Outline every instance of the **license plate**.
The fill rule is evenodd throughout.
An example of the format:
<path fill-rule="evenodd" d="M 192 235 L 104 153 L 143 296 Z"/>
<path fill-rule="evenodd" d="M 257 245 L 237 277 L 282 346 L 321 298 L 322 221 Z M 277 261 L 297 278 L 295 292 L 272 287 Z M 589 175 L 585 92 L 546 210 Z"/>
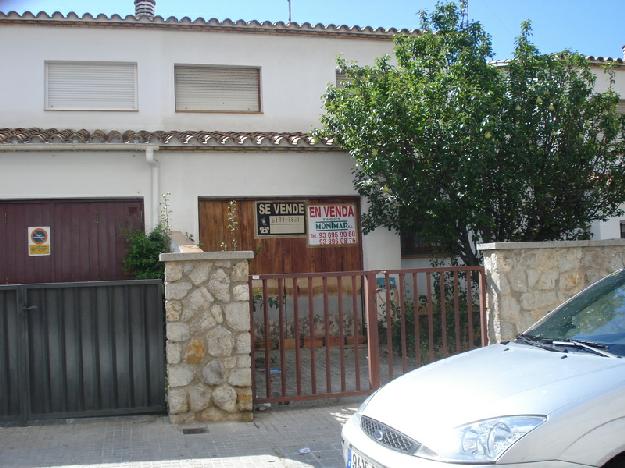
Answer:
<path fill-rule="evenodd" d="M 380 465 L 373 462 L 363 455 L 351 447 L 348 451 L 347 463 L 346 468 L 381 468 Z"/>

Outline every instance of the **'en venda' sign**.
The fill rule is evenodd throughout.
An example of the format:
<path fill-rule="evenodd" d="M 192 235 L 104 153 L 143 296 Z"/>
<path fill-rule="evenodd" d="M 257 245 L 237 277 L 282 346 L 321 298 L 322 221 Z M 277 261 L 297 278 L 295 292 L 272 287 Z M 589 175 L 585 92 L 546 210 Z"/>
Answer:
<path fill-rule="evenodd" d="M 358 235 L 356 223 L 356 205 L 347 203 L 349 204 L 310 205 L 307 207 L 308 223 L 308 246 L 331 246 L 352 245 L 358 243 Z"/>

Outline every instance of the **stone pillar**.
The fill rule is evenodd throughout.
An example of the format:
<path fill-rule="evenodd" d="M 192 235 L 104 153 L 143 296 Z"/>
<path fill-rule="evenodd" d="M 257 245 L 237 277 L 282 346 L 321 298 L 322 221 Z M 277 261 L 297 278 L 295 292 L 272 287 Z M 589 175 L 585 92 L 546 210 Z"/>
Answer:
<path fill-rule="evenodd" d="M 217 252 L 169 253 L 161 254 L 160 258 L 165 264 L 167 387 L 169 414 L 172 423 L 184 423 L 196 421 L 252 420 L 251 355 L 250 293 L 248 285 L 248 260 L 253 258 L 253 252 Z"/>
<path fill-rule="evenodd" d="M 512 339 L 518 334 L 524 331 L 554 308 L 587 286 L 608 274 L 622 268 L 625 264 L 625 240 L 619 239 L 592 241 L 516 242 L 501 242 L 478 245 L 478 249 L 483 252 L 487 284 L 487 313 L 488 335 L 490 342 L 498 342 Z"/>

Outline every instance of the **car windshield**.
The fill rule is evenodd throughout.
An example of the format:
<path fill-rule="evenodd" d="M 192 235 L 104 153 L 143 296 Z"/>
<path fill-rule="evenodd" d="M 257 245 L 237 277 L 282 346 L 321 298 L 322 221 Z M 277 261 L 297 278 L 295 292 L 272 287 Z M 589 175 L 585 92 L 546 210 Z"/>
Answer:
<path fill-rule="evenodd" d="M 621 356 L 625 356 L 625 270 L 621 270 L 606 277 L 553 311 L 529 329 L 523 336 L 535 339 L 554 341 L 576 341 L 599 345 L 611 353 Z"/>

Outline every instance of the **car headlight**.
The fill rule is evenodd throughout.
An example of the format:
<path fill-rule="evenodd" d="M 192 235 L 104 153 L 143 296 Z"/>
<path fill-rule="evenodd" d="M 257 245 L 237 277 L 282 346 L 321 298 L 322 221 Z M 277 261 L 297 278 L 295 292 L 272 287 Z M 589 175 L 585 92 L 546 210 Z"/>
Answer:
<path fill-rule="evenodd" d="M 360 417 L 365 410 L 367 406 L 372 399 L 378 392 L 381 389 L 379 389 L 375 391 L 370 395 L 369 395 L 359 407 L 354 415 L 355 418 L 359 421 L 360 421 Z"/>
<path fill-rule="evenodd" d="M 440 461 L 463 462 L 496 462 L 498 458 L 524 436 L 539 426 L 546 420 L 546 416 L 506 416 L 491 419 L 478 421 L 457 427 L 450 433 L 441 434 L 426 446 L 422 445 L 414 455 L 420 457 Z"/>

